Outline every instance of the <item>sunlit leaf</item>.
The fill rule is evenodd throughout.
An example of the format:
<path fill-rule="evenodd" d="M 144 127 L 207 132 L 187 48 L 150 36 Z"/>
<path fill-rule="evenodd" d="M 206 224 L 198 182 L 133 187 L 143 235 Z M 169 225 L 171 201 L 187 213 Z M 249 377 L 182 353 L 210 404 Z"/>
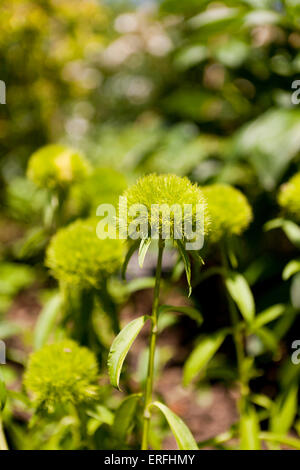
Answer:
<path fill-rule="evenodd" d="M 40 314 L 35 328 L 34 337 L 34 349 L 36 350 L 43 346 L 46 342 L 60 312 L 62 301 L 61 295 L 57 293 L 49 299 L 42 310 Z"/>
<path fill-rule="evenodd" d="M 191 354 L 188 358 L 184 366 L 183 375 L 183 381 L 184 385 L 188 385 L 201 371 L 207 364 L 212 358 L 223 342 L 225 338 L 228 333 L 228 330 L 221 330 L 213 334 L 203 337 L 198 344 Z"/>
<path fill-rule="evenodd" d="M 253 296 L 250 288 L 245 278 L 241 274 L 234 272 L 230 272 L 225 281 L 228 291 L 231 296 L 236 303 L 242 315 L 247 322 L 250 323 L 253 321 L 255 313 L 255 306 Z"/>
<path fill-rule="evenodd" d="M 188 306 L 179 306 L 165 305 L 161 305 L 158 310 L 158 314 L 160 315 L 167 312 L 177 312 L 182 313 L 188 316 L 194 320 L 200 325 L 203 323 L 203 318 L 200 312 L 196 309 L 192 307 Z"/>
<path fill-rule="evenodd" d="M 151 405 L 156 407 L 163 413 L 165 417 L 176 440 L 179 450 L 198 450 L 197 444 L 193 436 L 188 428 L 184 422 L 172 411 L 165 405 L 157 401 Z"/>
<path fill-rule="evenodd" d="M 119 380 L 123 363 L 128 352 L 132 344 L 142 328 L 146 322 L 150 318 L 147 316 L 142 316 L 132 321 L 124 327 L 114 340 L 111 346 L 108 358 L 108 368 L 110 380 L 114 387 L 119 388 Z"/>
<path fill-rule="evenodd" d="M 144 263 L 144 260 L 151 243 L 151 238 L 141 239 L 138 255 L 138 259 L 140 268 L 142 268 Z"/>
<path fill-rule="evenodd" d="M 191 280 L 191 265 L 189 257 L 186 251 L 182 242 L 178 240 L 177 239 L 177 244 L 179 252 L 183 261 L 187 280 L 189 289 L 189 293 L 188 295 L 190 296 L 192 291 Z"/>
<path fill-rule="evenodd" d="M 261 448 L 259 434 L 260 431 L 258 418 L 254 406 L 247 404 L 245 410 L 243 410 L 240 421 L 240 450 L 260 450 Z"/>

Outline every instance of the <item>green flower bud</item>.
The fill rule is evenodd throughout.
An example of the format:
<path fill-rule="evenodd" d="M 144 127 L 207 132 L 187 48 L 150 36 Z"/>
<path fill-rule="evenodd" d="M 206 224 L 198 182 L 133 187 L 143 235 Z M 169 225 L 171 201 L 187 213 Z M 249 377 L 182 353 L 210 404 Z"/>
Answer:
<path fill-rule="evenodd" d="M 24 384 L 27 391 L 32 397 L 34 405 L 38 408 L 53 412 L 57 405 L 64 405 L 70 403 L 77 405 L 84 402 L 89 402 L 97 399 L 98 393 L 97 386 L 98 368 L 95 356 L 91 351 L 84 347 L 80 347 L 77 343 L 71 340 L 64 340 L 57 343 L 45 346 L 31 355 L 29 361 L 27 369 L 24 376 Z"/>
<path fill-rule="evenodd" d="M 300 172 L 298 172 L 286 183 L 281 186 L 278 197 L 278 201 L 280 205 L 283 209 L 287 216 L 293 219 L 298 222 L 300 222 Z"/>
<path fill-rule="evenodd" d="M 238 190 L 230 185 L 222 184 L 213 184 L 202 188 L 202 189 L 207 201 L 208 209 L 211 219 L 211 231 L 209 235 L 210 241 L 215 243 L 226 237 L 230 237 L 233 235 L 240 235 L 249 225 L 252 219 L 252 210 L 245 196 Z"/>
<path fill-rule="evenodd" d="M 181 177 L 171 174 L 158 175 L 154 174 L 150 174 L 140 179 L 123 193 L 125 207 L 121 204 L 120 217 L 120 226 L 125 225 L 124 218 L 124 213 L 127 208 L 127 222 L 128 226 L 136 220 L 136 216 L 130 213 L 130 209 L 137 204 L 145 207 L 146 211 L 138 215 L 141 227 L 145 227 L 141 231 L 146 231 L 142 235 L 143 238 L 151 237 L 151 228 L 156 227 L 158 234 L 169 233 L 171 238 L 176 238 L 176 234 L 182 230 L 184 224 L 188 225 L 195 230 L 197 221 L 200 223 L 200 230 L 202 234 L 207 233 L 209 225 L 209 218 L 207 212 L 205 199 L 201 190 L 197 185 L 192 183 L 187 177 Z M 177 223 L 182 215 L 182 224 Z M 186 210 L 188 205 L 191 210 Z M 159 205 L 159 209 L 155 207 Z"/>
<path fill-rule="evenodd" d="M 68 187 L 72 183 L 80 181 L 87 176 L 89 169 L 89 165 L 88 163 L 81 154 L 74 150 L 61 145 L 48 145 L 33 153 L 28 163 L 27 176 L 31 180 L 39 187 L 51 189 Z"/>
<path fill-rule="evenodd" d="M 46 265 L 52 270 L 53 274 L 59 281 L 63 281 L 70 284 L 76 284 L 84 287 L 99 286 L 101 281 L 120 269 L 123 262 L 125 245 L 123 241 L 118 239 L 99 239 L 96 232 L 97 224 L 97 219 L 88 219 L 86 220 L 79 220 L 60 230 L 55 235 L 50 242 L 46 255 Z"/>

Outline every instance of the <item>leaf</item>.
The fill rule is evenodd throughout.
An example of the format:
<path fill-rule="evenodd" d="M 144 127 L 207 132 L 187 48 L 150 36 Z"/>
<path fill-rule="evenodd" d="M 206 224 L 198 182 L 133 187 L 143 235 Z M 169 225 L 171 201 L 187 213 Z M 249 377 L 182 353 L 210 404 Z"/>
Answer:
<path fill-rule="evenodd" d="M 185 363 L 183 373 L 183 382 L 185 386 L 187 385 L 196 377 L 212 358 L 223 342 L 228 332 L 229 331 L 224 329 L 211 335 L 202 338 Z"/>
<path fill-rule="evenodd" d="M 298 248 L 300 248 L 300 228 L 297 224 L 290 220 L 288 220 L 281 218 L 277 218 L 272 220 L 265 224 L 264 228 L 266 231 L 278 228 L 282 228 L 282 229 L 287 237 L 290 241 L 292 243 Z"/>
<path fill-rule="evenodd" d="M 265 327 L 260 327 L 255 333 L 261 340 L 265 347 L 275 353 L 278 347 L 278 339 L 274 333 Z"/>
<path fill-rule="evenodd" d="M 146 322 L 150 317 L 148 316 L 142 316 L 128 323 L 116 337 L 112 343 L 108 357 L 108 368 L 111 384 L 115 387 L 119 389 L 119 380 L 122 367 L 123 363 L 128 352 L 132 344 L 142 328 Z"/>
<path fill-rule="evenodd" d="M 137 394 L 133 394 L 125 398 L 121 404 L 116 411 L 113 424 L 113 433 L 120 441 L 124 441 L 127 433 L 131 426 L 134 421 L 136 410 L 138 404 L 141 399 L 142 394 L 138 393 Z"/>
<path fill-rule="evenodd" d="M 106 407 L 102 405 L 98 405 L 94 408 L 96 409 L 91 409 L 87 410 L 87 415 L 91 417 L 99 423 L 101 424 L 104 423 L 111 425 L 112 425 L 114 417 L 113 413 Z"/>
<path fill-rule="evenodd" d="M 246 409 L 242 412 L 240 422 L 240 450 L 260 450 L 261 448 L 259 434 L 260 433 L 259 422 L 254 406 L 247 404 Z"/>
<path fill-rule="evenodd" d="M 122 279 L 126 280 L 125 279 L 126 273 L 129 262 L 133 254 L 136 250 L 138 247 L 139 242 L 138 240 L 131 244 L 130 244 L 129 248 L 125 257 L 121 272 Z"/>
<path fill-rule="evenodd" d="M 163 314 L 167 312 L 176 312 L 174 311 L 187 315 L 195 321 L 196 321 L 199 326 L 203 323 L 203 318 L 200 312 L 196 309 L 192 307 L 188 306 L 179 306 L 165 305 L 161 305 L 158 310 L 159 315 Z"/>
<path fill-rule="evenodd" d="M 140 268 L 142 268 L 144 263 L 144 260 L 148 250 L 151 244 L 151 238 L 145 238 L 147 239 L 142 239 L 140 243 L 138 255 L 138 260 Z"/>
<path fill-rule="evenodd" d="M 288 436 L 284 436 L 280 434 L 273 433 L 267 432 L 261 432 L 259 437 L 263 440 L 274 442 L 281 444 L 287 445 L 296 449 L 300 450 L 300 439 Z"/>
<path fill-rule="evenodd" d="M 282 276 L 284 280 L 288 280 L 289 278 L 295 274 L 300 271 L 300 260 L 298 259 L 299 260 L 294 260 L 290 261 L 285 267 Z"/>
<path fill-rule="evenodd" d="M 46 342 L 48 338 L 50 333 L 54 326 L 62 304 L 61 294 L 57 293 L 51 297 L 45 305 L 40 314 L 35 328 L 34 337 L 34 349 L 36 350 L 42 347 Z"/>
<path fill-rule="evenodd" d="M 133 280 L 127 282 L 126 287 L 126 292 L 127 294 L 131 294 L 137 291 L 152 288 L 155 286 L 155 277 L 141 277 L 143 278 L 139 278 L 131 279 Z"/>
<path fill-rule="evenodd" d="M 253 321 L 255 313 L 255 306 L 253 296 L 249 286 L 245 278 L 239 273 L 234 272 L 230 272 L 226 278 L 225 283 L 229 293 L 238 306 L 241 313 L 245 320 L 249 323 Z"/>
<path fill-rule="evenodd" d="M 280 434 L 286 434 L 290 429 L 293 423 L 297 413 L 298 401 L 297 403 L 298 391 L 298 387 L 296 383 L 290 387 L 288 391 L 279 396 L 274 405 L 272 412 L 271 419 L 271 423 L 270 427 L 272 432 Z"/>
<path fill-rule="evenodd" d="M 300 227 L 295 223 L 289 220 L 284 220 L 283 226 L 282 227 L 285 234 L 290 241 L 292 243 L 298 248 L 300 248 Z"/>
<path fill-rule="evenodd" d="M 157 401 L 150 406 L 155 406 L 162 412 L 165 417 L 176 440 L 179 450 L 198 450 L 197 444 L 193 436 L 188 428 L 184 422 L 172 411 L 165 405 Z"/>
<path fill-rule="evenodd" d="M 251 330 L 254 331 L 267 324 L 273 321 L 283 314 L 285 311 L 285 305 L 281 304 L 277 304 L 265 310 L 256 316 L 256 317 L 251 327 Z"/>
<path fill-rule="evenodd" d="M 190 297 L 192 291 L 191 280 L 191 265 L 189 257 L 185 249 L 183 244 L 180 240 L 176 240 L 178 249 L 184 264 L 185 271 L 189 289 L 188 297 Z"/>

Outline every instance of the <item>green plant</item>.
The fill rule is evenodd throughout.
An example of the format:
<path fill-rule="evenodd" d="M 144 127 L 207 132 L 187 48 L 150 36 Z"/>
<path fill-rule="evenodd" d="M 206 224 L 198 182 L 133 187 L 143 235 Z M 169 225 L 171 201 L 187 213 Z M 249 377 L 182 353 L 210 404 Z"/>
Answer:
<path fill-rule="evenodd" d="M 110 316 L 115 333 L 119 331 L 118 313 L 114 302 L 109 292 L 107 283 L 110 277 L 120 269 L 124 258 L 124 241 L 117 239 L 99 239 L 96 232 L 97 226 L 97 219 L 79 220 L 58 231 L 49 244 L 46 255 L 46 264 L 51 270 L 53 274 L 59 281 L 64 299 L 66 311 L 74 321 L 74 333 L 76 338 L 89 344 L 95 340 L 93 321 L 92 317 L 95 298 L 98 298 L 105 312 Z"/>
<path fill-rule="evenodd" d="M 88 174 L 90 170 L 90 166 L 84 157 L 78 152 L 65 146 L 56 144 L 43 147 L 32 154 L 28 162 L 27 177 L 39 187 L 48 189 L 49 201 L 45 209 L 44 220 L 46 227 L 56 227 L 62 224 L 63 208 L 63 204 L 71 185 L 84 179 Z"/>
<path fill-rule="evenodd" d="M 176 210 L 184 208 L 184 204 L 191 204 L 192 209 L 189 215 L 192 225 L 196 224 L 197 215 L 196 206 L 200 205 L 203 213 L 207 214 L 205 200 L 200 189 L 186 178 L 181 178 L 174 175 L 148 175 L 126 190 L 123 196 L 127 199 L 127 211 L 126 216 L 129 225 L 134 221 L 131 217 L 130 208 L 137 204 L 145 206 L 147 210 L 139 220 L 141 224 L 140 238 L 130 247 L 125 264 L 125 269 L 129 259 L 139 244 L 139 258 L 141 267 L 148 249 L 154 238 L 158 246 L 158 251 L 152 312 L 151 316 L 138 317 L 126 326 L 115 339 L 111 347 L 108 359 L 108 366 L 111 383 L 118 389 L 121 371 L 124 360 L 133 342 L 147 321 L 151 322 L 151 330 L 149 348 L 148 367 L 146 383 L 143 393 L 133 396 L 132 400 L 136 402 L 142 402 L 142 428 L 141 449 L 148 449 L 149 441 L 149 432 L 151 416 L 154 408 L 158 408 L 164 415 L 175 437 L 180 449 L 197 449 L 197 445 L 191 433 L 181 419 L 162 403 L 153 400 L 154 363 L 159 316 L 171 310 L 195 316 L 199 318 L 200 314 L 192 308 L 159 305 L 163 254 L 166 242 L 165 236 L 167 232 L 177 248 L 183 261 L 189 286 L 191 286 L 191 267 L 189 255 L 185 248 L 185 239 L 183 234 L 181 239 L 174 237 L 180 231 L 176 223 L 176 214 L 170 218 L 165 219 L 166 211 L 177 204 Z M 204 226 L 200 229 L 207 231 L 208 221 L 205 216 Z M 150 228 L 156 227 L 155 236 L 151 238 L 153 233 Z M 150 215 L 154 205 L 156 211 Z M 132 234 L 129 229 L 128 236 Z"/>
<path fill-rule="evenodd" d="M 86 348 L 80 346 L 75 342 L 71 340 L 63 340 L 63 341 L 45 346 L 31 355 L 26 372 L 24 376 L 24 384 L 28 393 L 31 395 L 33 404 L 37 410 L 44 411 L 50 413 L 60 406 L 67 406 L 71 404 L 75 406 L 90 402 L 97 399 L 97 386 L 98 368 L 96 359 L 94 354 Z"/>

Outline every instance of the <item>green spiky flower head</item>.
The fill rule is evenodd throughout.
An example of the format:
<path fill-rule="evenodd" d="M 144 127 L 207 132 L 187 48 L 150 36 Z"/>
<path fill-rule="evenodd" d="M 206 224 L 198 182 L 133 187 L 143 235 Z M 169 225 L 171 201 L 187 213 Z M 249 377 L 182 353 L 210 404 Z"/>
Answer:
<path fill-rule="evenodd" d="M 31 180 L 39 187 L 51 189 L 68 187 L 72 183 L 80 181 L 86 177 L 89 171 L 89 164 L 82 155 L 73 149 L 60 145 L 48 145 L 33 153 L 28 163 L 27 176 Z"/>
<path fill-rule="evenodd" d="M 116 208 L 119 201 L 119 197 L 127 187 L 127 182 L 125 177 L 123 174 L 112 168 L 104 167 L 100 167 L 95 169 L 91 175 L 90 175 L 83 181 L 74 187 L 73 196 L 75 203 L 81 210 L 88 209 L 91 215 L 95 215 L 97 207 L 101 204 L 113 204 Z"/>
<path fill-rule="evenodd" d="M 211 242 L 215 243 L 226 237 L 230 237 L 233 235 L 240 235 L 249 225 L 252 219 L 252 210 L 245 196 L 238 189 L 226 184 L 213 184 L 203 187 L 202 189 L 207 201 L 208 209 L 211 219 L 211 230 L 209 236 Z"/>
<path fill-rule="evenodd" d="M 79 220 L 60 230 L 57 233 L 52 239 L 47 250 L 46 257 L 46 265 L 50 268 L 57 279 L 68 284 L 76 284 L 84 287 L 99 286 L 101 282 L 119 269 L 122 265 L 124 253 L 124 243 L 122 240 L 109 238 L 103 239 L 98 238 L 97 233 L 97 226 L 98 220 L 91 218 L 92 219 Z"/>
<path fill-rule="evenodd" d="M 279 192 L 278 199 L 280 205 L 288 216 L 298 222 L 300 222 L 300 172 L 298 172 L 286 183 L 282 185 Z"/>
<path fill-rule="evenodd" d="M 186 233 L 184 227 L 189 226 L 194 234 L 197 230 L 203 235 L 208 232 L 209 220 L 207 212 L 205 199 L 201 190 L 197 185 L 192 183 L 187 177 L 181 177 L 171 174 L 155 175 L 157 174 L 151 174 L 139 179 L 137 183 L 128 188 L 123 194 L 122 204 L 120 204 L 120 225 L 124 224 L 125 214 L 127 218 L 128 236 L 131 237 L 131 232 L 130 227 L 132 223 L 135 228 L 136 216 L 138 212 L 139 225 L 139 229 L 142 235 L 140 238 L 158 238 L 158 237 L 176 239 L 185 238 Z M 137 211 L 130 212 L 136 207 Z M 155 232 L 156 237 L 152 237 Z M 141 210 L 137 207 L 140 206 Z"/>
<path fill-rule="evenodd" d="M 96 399 L 98 395 L 97 390 L 98 365 L 94 353 L 88 349 L 80 346 L 75 342 L 71 340 L 64 340 L 57 343 L 45 346 L 31 355 L 29 361 L 27 369 L 24 376 L 24 384 L 27 391 L 32 397 L 34 405 L 39 409 L 53 412 L 58 405 L 87 403 Z"/>

